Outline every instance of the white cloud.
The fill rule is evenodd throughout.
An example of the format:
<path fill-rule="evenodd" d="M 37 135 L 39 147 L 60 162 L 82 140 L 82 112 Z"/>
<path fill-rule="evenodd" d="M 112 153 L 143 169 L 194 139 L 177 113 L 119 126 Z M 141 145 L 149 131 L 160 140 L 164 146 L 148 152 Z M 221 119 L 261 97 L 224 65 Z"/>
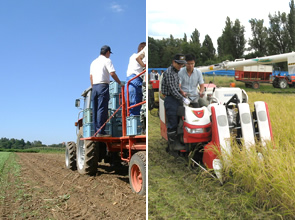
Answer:
<path fill-rule="evenodd" d="M 112 3 L 111 7 L 112 11 L 116 12 L 120 12 L 124 11 L 122 7 L 122 6 L 117 3 Z"/>
<path fill-rule="evenodd" d="M 239 19 L 242 25 L 245 26 L 245 34 L 247 41 L 251 36 L 251 27 L 249 21 L 251 18 L 264 19 L 264 24 L 267 28 L 269 24 L 268 14 L 273 14 L 278 11 L 289 13 L 289 4 L 290 0 L 273 1 L 265 0 L 249 0 L 245 1 L 237 0 L 205 0 L 180 0 L 147 0 L 148 35 L 157 39 L 167 38 L 171 34 L 176 38 L 182 38 L 186 32 L 188 39 L 196 28 L 200 33 L 201 44 L 207 34 L 211 37 L 215 47 L 217 47 L 217 38 L 222 35 L 222 31 L 225 26 L 226 17 L 228 16 L 233 23 L 237 19 Z"/>

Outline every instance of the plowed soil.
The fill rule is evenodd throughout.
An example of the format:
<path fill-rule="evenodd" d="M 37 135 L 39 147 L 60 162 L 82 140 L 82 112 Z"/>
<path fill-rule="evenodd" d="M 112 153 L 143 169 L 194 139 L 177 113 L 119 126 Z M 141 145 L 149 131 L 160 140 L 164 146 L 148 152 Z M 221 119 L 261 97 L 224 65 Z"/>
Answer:
<path fill-rule="evenodd" d="M 20 183 L 22 187 L 8 187 L 2 210 L 2 219 L 146 219 L 146 197 L 139 196 L 132 192 L 129 185 L 128 171 L 128 167 L 124 166 L 116 169 L 106 165 L 99 168 L 96 176 L 91 176 L 81 175 L 77 172 L 66 169 L 63 154 L 42 154 L 18 153 L 18 159 L 21 166 Z M 14 181 L 12 176 L 10 181 Z"/>

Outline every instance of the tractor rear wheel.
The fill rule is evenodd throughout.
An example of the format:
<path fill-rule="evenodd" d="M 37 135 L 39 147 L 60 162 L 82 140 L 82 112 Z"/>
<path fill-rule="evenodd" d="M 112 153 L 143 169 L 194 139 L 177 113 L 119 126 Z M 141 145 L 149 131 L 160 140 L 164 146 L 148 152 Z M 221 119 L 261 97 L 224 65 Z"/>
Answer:
<path fill-rule="evenodd" d="M 77 169 L 76 162 L 76 144 L 73 142 L 68 142 L 66 146 L 65 156 L 65 160 L 66 168 L 73 170 L 76 170 Z"/>
<path fill-rule="evenodd" d="M 279 86 L 281 89 L 285 89 L 287 86 L 288 85 L 286 79 L 280 79 L 279 82 Z"/>
<path fill-rule="evenodd" d="M 132 191 L 140 195 L 145 195 L 146 189 L 146 152 L 144 151 L 139 151 L 132 156 L 129 165 L 129 180 Z"/>
<path fill-rule="evenodd" d="M 279 78 L 277 77 L 275 77 L 273 81 L 273 87 L 275 88 L 279 88 Z"/>
<path fill-rule="evenodd" d="M 98 163 L 98 158 L 96 154 L 96 143 L 92 141 L 80 140 L 83 136 L 83 129 L 81 126 L 79 133 L 77 141 L 77 168 L 79 173 L 81 174 L 94 175 L 97 173 Z"/>

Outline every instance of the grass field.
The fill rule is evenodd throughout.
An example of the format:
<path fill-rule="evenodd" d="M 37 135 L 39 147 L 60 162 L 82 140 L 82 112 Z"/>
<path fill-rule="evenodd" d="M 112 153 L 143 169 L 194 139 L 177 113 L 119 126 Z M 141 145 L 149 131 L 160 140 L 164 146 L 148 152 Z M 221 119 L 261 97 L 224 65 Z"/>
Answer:
<path fill-rule="evenodd" d="M 249 103 L 253 111 L 253 105 L 254 101 L 264 101 L 268 103 L 274 137 L 275 149 L 271 146 L 264 152 L 264 159 L 263 163 L 259 162 L 256 157 L 247 155 L 242 151 L 234 151 L 232 162 L 232 166 L 227 168 L 225 174 L 230 171 L 231 175 L 228 175 L 226 184 L 220 186 L 219 182 L 203 172 L 193 173 L 186 167 L 181 159 L 176 159 L 165 152 L 166 141 L 162 139 L 160 135 L 159 120 L 157 116 L 156 109 L 149 113 L 149 137 L 148 141 L 149 151 L 148 150 L 149 184 L 148 190 L 149 196 L 149 219 L 294 219 L 295 215 L 295 155 L 294 151 L 295 139 L 294 132 L 295 122 L 293 118 L 295 111 L 294 107 L 295 99 L 295 95 L 291 94 L 281 93 L 277 94 L 282 89 L 276 89 L 269 85 L 265 85 L 264 93 L 259 92 L 263 87 L 258 91 L 246 88 L 249 98 Z M 215 77 L 215 83 L 219 86 L 228 86 L 230 82 L 230 77 L 226 77 L 219 79 Z M 295 93 L 295 88 L 291 88 L 283 91 L 290 93 Z M 236 86 L 245 88 L 244 84 L 236 83 Z"/>
<path fill-rule="evenodd" d="M 230 85 L 230 83 L 235 83 L 236 87 L 237 87 L 241 88 L 248 92 L 256 92 L 271 93 L 275 94 L 279 93 L 284 94 L 295 94 L 295 88 L 291 88 L 287 87 L 286 89 L 275 88 L 269 83 L 260 83 L 260 85 L 259 89 L 255 90 L 251 88 L 246 88 L 244 82 L 235 81 L 234 77 L 230 76 L 205 76 L 204 79 L 205 83 L 209 83 L 211 81 L 218 86 L 225 87 L 229 87 Z"/>

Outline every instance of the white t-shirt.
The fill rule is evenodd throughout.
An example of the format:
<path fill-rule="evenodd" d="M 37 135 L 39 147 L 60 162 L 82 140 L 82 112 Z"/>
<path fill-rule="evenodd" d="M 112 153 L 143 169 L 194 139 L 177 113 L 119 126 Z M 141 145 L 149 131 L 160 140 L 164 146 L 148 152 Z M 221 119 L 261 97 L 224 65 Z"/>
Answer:
<path fill-rule="evenodd" d="M 101 55 L 93 61 L 90 66 L 90 75 L 92 75 L 93 84 L 108 83 L 109 85 L 110 81 L 110 74 L 111 72 L 115 72 L 115 69 L 113 65 L 111 60 L 103 55 Z"/>
<path fill-rule="evenodd" d="M 144 49 L 139 52 L 140 53 L 135 53 L 130 57 L 127 71 L 127 77 L 128 77 L 133 74 L 139 75 L 137 74 L 139 74 L 143 71 L 143 67 L 138 63 L 136 59 L 140 54 L 144 53 Z M 142 60 L 144 64 L 145 62 L 145 57 Z"/>
<path fill-rule="evenodd" d="M 142 57 L 142 58 L 145 59 L 145 48 L 146 48 L 146 46 L 137 55 Z M 144 60 L 145 61 L 145 60 Z M 145 63 L 145 62 L 144 63 Z"/>

